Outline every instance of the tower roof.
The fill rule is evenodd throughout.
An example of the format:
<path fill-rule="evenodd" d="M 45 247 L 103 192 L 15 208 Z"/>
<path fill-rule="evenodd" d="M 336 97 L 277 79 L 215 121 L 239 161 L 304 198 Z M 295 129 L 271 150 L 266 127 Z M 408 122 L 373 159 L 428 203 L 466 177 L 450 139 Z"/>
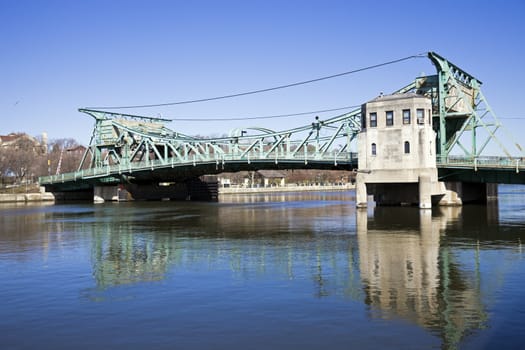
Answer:
<path fill-rule="evenodd" d="M 382 101 L 395 100 L 413 98 L 426 98 L 428 97 L 411 92 L 407 92 L 409 93 L 396 94 L 386 95 L 382 95 L 382 94 L 371 100 L 368 102 L 375 102 Z"/>

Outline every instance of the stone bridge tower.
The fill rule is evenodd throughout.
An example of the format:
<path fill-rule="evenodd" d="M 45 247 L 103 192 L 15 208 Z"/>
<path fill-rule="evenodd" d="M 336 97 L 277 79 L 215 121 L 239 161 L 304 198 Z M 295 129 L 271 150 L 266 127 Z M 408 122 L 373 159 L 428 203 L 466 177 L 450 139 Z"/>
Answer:
<path fill-rule="evenodd" d="M 405 93 L 384 96 L 382 95 L 362 105 L 361 114 L 361 124 L 362 128 L 358 138 L 359 160 L 359 172 L 356 179 L 356 203 L 358 207 L 367 207 L 367 195 L 371 194 L 378 205 L 418 205 L 423 209 L 432 208 L 432 197 L 445 194 L 444 186 L 438 182 L 436 163 L 435 145 L 436 135 L 432 127 L 432 107 L 431 100 L 424 96 L 413 93 Z"/>

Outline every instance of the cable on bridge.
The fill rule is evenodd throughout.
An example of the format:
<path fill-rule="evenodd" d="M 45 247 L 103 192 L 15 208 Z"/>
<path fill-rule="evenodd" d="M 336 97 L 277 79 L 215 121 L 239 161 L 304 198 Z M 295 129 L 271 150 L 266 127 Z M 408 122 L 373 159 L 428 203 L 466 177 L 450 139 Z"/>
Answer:
<path fill-rule="evenodd" d="M 197 103 L 237 97 L 261 93 L 298 86 L 335 78 L 368 70 L 374 69 L 412 59 L 424 57 L 427 57 L 427 53 L 418 53 L 420 54 L 413 55 L 365 67 L 331 75 L 294 83 L 256 90 L 232 94 L 213 97 L 164 103 L 124 106 L 110 106 L 84 107 L 87 109 L 123 109 L 142 108 L 159 107 L 177 105 Z"/>
<path fill-rule="evenodd" d="M 287 114 L 275 115 L 264 116 L 246 117 L 228 117 L 208 118 L 198 117 L 200 118 L 184 117 L 180 117 L 168 118 L 169 120 L 174 121 L 194 121 L 198 122 L 221 121 L 226 121 L 249 120 L 266 119 L 283 118 L 321 113 L 353 109 L 360 108 L 360 105 L 349 106 L 329 109 L 320 110 Z"/>

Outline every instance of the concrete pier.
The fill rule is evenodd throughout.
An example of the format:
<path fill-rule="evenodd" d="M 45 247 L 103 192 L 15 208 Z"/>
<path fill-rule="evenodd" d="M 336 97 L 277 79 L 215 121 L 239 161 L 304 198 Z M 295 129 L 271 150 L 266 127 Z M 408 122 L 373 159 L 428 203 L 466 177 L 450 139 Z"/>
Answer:
<path fill-rule="evenodd" d="M 487 183 L 477 183 L 455 182 L 444 182 L 443 185 L 445 190 L 445 194 L 439 200 L 438 204 L 444 206 L 457 206 L 462 205 L 465 203 L 482 203 L 484 204 L 490 201 L 497 201 L 498 195 L 498 188 L 497 184 Z"/>
<path fill-rule="evenodd" d="M 358 173 L 356 176 L 356 206 L 359 208 L 366 208 L 368 204 L 368 195 L 365 181 L 362 174 Z"/>
<path fill-rule="evenodd" d="M 114 185 L 110 186 L 95 186 L 93 192 L 93 199 L 94 203 L 103 203 L 106 201 L 112 201 L 116 202 L 129 200 L 128 192 L 120 185 Z"/>
<path fill-rule="evenodd" d="M 432 207 L 431 196 L 431 178 L 429 175 L 425 174 L 421 174 L 419 177 L 419 208 L 422 209 L 431 209 Z"/>

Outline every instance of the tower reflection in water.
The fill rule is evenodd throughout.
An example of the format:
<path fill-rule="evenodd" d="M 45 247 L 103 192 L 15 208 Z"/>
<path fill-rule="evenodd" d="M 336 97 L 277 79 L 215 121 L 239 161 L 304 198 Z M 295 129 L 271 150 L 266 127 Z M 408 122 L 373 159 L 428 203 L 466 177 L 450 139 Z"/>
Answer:
<path fill-rule="evenodd" d="M 428 210 L 415 211 L 410 208 L 375 207 L 373 217 L 369 219 L 367 211 L 357 210 L 357 228 L 359 247 L 359 267 L 365 295 L 365 301 L 370 307 L 371 317 L 407 319 L 441 336 L 444 348 L 455 347 L 463 337 L 474 330 L 484 328 L 487 320 L 487 313 L 483 304 L 478 273 L 470 274 L 470 267 L 461 266 L 461 262 L 456 260 L 451 248 L 443 239 L 451 226 L 462 225 L 462 207 L 443 207 L 434 209 L 434 215 Z M 474 270 L 479 266 L 474 260 Z M 495 216 L 488 216 L 490 221 Z"/>

